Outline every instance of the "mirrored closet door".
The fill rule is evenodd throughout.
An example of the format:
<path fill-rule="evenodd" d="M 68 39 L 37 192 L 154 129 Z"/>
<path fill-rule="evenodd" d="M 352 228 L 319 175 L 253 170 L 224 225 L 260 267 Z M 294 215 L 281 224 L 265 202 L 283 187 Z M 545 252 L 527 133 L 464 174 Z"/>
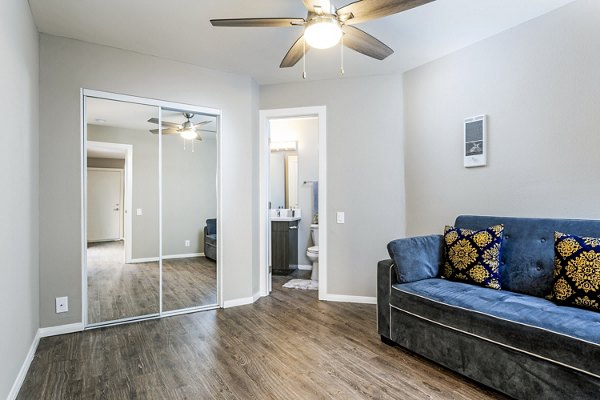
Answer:
<path fill-rule="evenodd" d="M 217 304 L 217 143 L 216 137 L 217 117 L 182 109 L 162 109 L 162 114 L 162 245 L 163 311 L 167 312 L 176 310 L 215 305 Z"/>
<path fill-rule="evenodd" d="M 202 108 L 172 108 L 162 101 L 132 98 L 139 101 L 125 101 L 133 97 L 116 95 L 119 100 L 87 95 L 84 100 L 84 181 L 85 231 L 83 244 L 85 256 L 84 271 L 87 283 L 84 299 L 87 303 L 85 321 L 86 328 L 183 312 L 214 308 L 218 306 L 217 232 L 218 189 L 218 114 L 207 112 Z"/>
<path fill-rule="evenodd" d="M 87 133 L 86 150 L 86 174 L 85 196 L 86 200 L 87 324 L 91 325 L 155 315 L 160 312 L 159 249 L 159 136 L 149 131 L 157 126 L 147 121 L 159 116 L 159 107 L 88 97 L 85 101 L 86 129 Z"/>

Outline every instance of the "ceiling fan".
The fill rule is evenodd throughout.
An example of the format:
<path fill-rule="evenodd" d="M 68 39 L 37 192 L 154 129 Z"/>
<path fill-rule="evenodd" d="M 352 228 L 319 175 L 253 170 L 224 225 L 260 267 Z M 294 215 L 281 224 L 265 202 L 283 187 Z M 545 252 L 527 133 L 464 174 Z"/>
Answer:
<path fill-rule="evenodd" d="M 183 139 L 190 140 L 196 139 L 201 141 L 202 139 L 199 133 L 200 131 L 209 132 L 214 132 L 216 131 L 201 129 L 202 125 L 210 124 L 211 120 L 194 123 L 190 120 L 195 116 L 191 113 L 183 113 L 183 116 L 188 120 L 182 124 L 175 123 L 166 121 L 162 121 L 162 134 L 164 135 L 179 134 Z M 159 124 L 159 118 L 152 118 L 147 121 L 155 124 Z M 160 129 L 153 129 L 149 131 L 154 134 L 158 134 Z"/>
<path fill-rule="evenodd" d="M 287 68 L 293 66 L 304 57 L 305 53 L 310 48 L 324 49 L 332 47 L 342 40 L 342 45 L 375 59 L 382 60 L 394 53 L 392 49 L 374 37 L 355 27 L 353 25 L 408 10 L 431 2 L 436 0 L 359 0 L 337 9 L 333 7 L 330 0 L 303 0 L 304 5 L 308 11 L 307 18 L 255 18 L 215 19 L 211 20 L 212 26 L 227 27 L 283 27 L 300 26 L 304 27 L 304 32 L 291 47 L 280 64 L 280 68 Z"/>

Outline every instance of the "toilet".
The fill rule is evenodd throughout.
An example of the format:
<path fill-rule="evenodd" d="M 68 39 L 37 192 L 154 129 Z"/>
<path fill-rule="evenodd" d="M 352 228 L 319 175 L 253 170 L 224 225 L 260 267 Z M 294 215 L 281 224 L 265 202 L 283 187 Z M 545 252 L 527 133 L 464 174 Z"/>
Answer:
<path fill-rule="evenodd" d="M 314 246 L 309 247 L 306 254 L 308 259 L 312 262 L 312 267 L 311 280 L 318 281 L 318 266 L 319 248 L 318 235 L 319 237 L 318 230 L 318 224 L 311 224 L 310 228 L 311 230 L 311 235 Z"/>

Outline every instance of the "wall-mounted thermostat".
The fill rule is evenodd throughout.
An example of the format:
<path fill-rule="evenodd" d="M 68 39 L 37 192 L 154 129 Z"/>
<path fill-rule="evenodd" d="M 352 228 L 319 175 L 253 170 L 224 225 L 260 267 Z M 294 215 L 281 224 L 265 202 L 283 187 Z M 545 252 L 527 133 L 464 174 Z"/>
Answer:
<path fill-rule="evenodd" d="M 486 127 L 486 114 L 464 119 L 464 167 L 472 167 L 485 166 L 487 162 L 487 150 Z"/>

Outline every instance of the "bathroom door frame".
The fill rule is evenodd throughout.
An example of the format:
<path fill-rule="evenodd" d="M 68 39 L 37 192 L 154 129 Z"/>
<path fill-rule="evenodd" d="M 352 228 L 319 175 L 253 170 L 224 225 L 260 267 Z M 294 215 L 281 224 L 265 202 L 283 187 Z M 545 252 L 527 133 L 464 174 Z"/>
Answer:
<path fill-rule="evenodd" d="M 259 111 L 259 251 L 259 270 L 260 278 L 259 293 L 260 297 L 269 296 L 271 289 L 271 276 L 269 272 L 270 225 L 269 204 L 270 182 L 270 120 L 309 117 L 318 117 L 318 125 L 319 195 L 318 203 L 319 217 L 319 283 L 318 296 L 319 300 L 330 300 L 327 288 L 327 176 L 326 147 L 327 141 L 326 106 L 304 107 L 276 109 L 265 109 Z"/>
<path fill-rule="evenodd" d="M 80 88 L 80 138 L 81 160 L 80 164 L 81 178 L 81 242 L 82 316 L 83 326 L 85 330 L 177 315 L 190 313 L 223 307 L 223 282 L 222 273 L 224 269 L 223 258 L 222 221 L 223 212 L 222 173 L 222 148 L 223 114 L 220 109 L 198 106 L 187 104 L 147 98 L 83 88 Z M 156 107 L 158 114 L 158 126 L 159 130 L 158 141 L 158 161 L 159 174 L 158 178 L 159 200 L 159 296 L 159 309 L 157 313 L 122 319 L 90 324 L 88 320 L 88 300 L 87 235 L 87 141 L 88 137 L 87 128 L 86 97 L 132 103 Z M 162 262 L 163 258 L 162 239 L 162 222 L 163 218 L 162 201 L 162 113 L 163 109 L 179 109 L 187 111 L 216 117 L 217 163 L 217 174 L 216 178 L 217 188 L 217 230 L 218 234 L 217 247 L 217 265 L 216 269 L 217 281 L 217 305 L 199 306 L 170 311 L 163 311 L 163 295 Z"/>

